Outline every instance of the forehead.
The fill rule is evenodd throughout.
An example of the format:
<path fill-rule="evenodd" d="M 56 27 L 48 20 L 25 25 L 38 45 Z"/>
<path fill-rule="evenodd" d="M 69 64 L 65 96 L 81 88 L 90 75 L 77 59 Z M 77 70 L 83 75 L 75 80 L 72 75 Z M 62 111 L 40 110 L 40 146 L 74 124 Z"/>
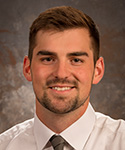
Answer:
<path fill-rule="evenodd" d="M 83 28 L 80 28 L 76 29 L 72 29 L 59 32 L 55 31 L 38 31 L 37 35 L 36 36 L 36 45 L 35 50 L 50 50 L 57 52 L 57 53 L 66 51 L 70 52 L 77 51 L 87 51 L 92 50 L 91 40 L 88 29 Z"/>

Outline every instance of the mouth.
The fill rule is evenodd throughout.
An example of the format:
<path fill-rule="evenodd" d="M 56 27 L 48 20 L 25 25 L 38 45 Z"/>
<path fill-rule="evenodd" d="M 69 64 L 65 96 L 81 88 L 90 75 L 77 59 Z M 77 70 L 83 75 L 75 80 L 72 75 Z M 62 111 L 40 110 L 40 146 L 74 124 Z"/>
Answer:
<path fill-rule="evenodd" d="M 59 86 L 55 86 L 53 87 L 48 87 L 51 89 L 58 91 L 68 91 L 76 87 L 71 87 L 65 86 L 61 87 Z"/>

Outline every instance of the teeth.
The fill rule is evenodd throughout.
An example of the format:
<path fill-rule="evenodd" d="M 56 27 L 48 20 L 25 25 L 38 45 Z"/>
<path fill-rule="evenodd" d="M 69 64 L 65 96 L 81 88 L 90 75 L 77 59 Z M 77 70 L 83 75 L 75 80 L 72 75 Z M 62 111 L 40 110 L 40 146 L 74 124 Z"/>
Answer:
<path fill-rule="evenodd" d="M 58 91 L 62 91 L 69 90 L 72 88 L 70 87 L 53 87 L 51 88 Z"/>

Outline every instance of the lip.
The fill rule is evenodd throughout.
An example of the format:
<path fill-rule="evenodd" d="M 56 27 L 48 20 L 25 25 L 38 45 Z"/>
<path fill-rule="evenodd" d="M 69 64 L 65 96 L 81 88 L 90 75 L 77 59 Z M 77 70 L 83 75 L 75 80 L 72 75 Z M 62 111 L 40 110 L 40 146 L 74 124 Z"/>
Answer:
<path fill-rule="evenodd" d="M 62 88 L 66 88 L 64 87 L 73 88 L 77 88 L 73 85 L 68 85 L 64 84 L 66 85 L 62 84 L 64 85 L 52 85 L 48 87 L 51 88 L 57 87 Z"/>
<path fill-rule="evenodd" d="M 50 89 L 54 92 L 57 93 L 61 93 L 59 94 L 69 92 L 73 90 L 73 89 L 77 87 L 73 86 L 70 85 L 69 87 L 69 85 L 53 85 L 55 86 L 50 86 L 49 89 Z"/>

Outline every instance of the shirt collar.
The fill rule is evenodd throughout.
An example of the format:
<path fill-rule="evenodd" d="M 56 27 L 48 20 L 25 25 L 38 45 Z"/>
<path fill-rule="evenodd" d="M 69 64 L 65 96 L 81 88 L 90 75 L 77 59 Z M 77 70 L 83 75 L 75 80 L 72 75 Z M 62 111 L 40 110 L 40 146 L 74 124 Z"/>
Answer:
<path fill-rule="evenodd" d="M 91 133 L 93 129 L 95 122 L 95 113 L 91 105 L 92 104 L 89 104 L 87 109 L 85 113 L 83 114 L 81 118 L 77 120 L 77 121 L 64 131 L 61 134 L 62 138 L 63 136 L 64 138 L 73 148 L 78 150 L 82 150 L 87 141 L 87 140 Z"/>
<path fill-rule="evenodd" d="M 38 150 L 40 150 L 44 148 L 51 137 L 51 136 L 55 134 L 55 133 L 42 123 L 39 119 L 35 113 L 34 124 L 34 135 L 35 137 Z"/>
<path fill-rule="evenodd" d="M 84 113 L 80 119 L 79 119 L 73 124 L 65 130 L 60 134 L 74 149 L 77 149 L 82 150 L 90 134 L 91 133 L 94 126 L 95 120 L 95 113 L 91 105 L 92 104 L 89 104 L 87 109 L 85 113 Z M 34 126 L 34 134 L 36 141 L 38 149 L 39 150 L 43 149 L 49 140 L 51 136 L 55 134 L 55 133 L 43 124 L 38 118 L 36 114 L 35 113 Z"/>

